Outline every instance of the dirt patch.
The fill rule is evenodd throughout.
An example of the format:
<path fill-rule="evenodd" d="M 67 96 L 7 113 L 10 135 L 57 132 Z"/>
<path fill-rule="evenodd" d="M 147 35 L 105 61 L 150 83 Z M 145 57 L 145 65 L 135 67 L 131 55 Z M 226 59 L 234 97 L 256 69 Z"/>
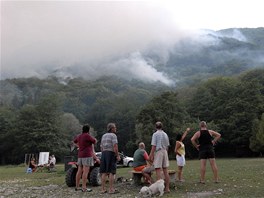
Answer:
<path fill-rule="evenodd" d="M 65 198 L 72 197 L 118 197 L 122 198 L 129 197 L 134 197 L 138 196 L 138 194 L 140 187 L 137 187 L 133 185 L 131 181 L 121 182 L 115 184 L 115 186 L 120 192 L 117 194 L 111 194 L 111 195 L 107 193 L 103 194 L 99 193 L 101 192 L 101 187 L 93 187 L 89 186 L 89 188 L 92 188 L 93 192 L 84 192 L 78 191 L 76 192 L 74 188 L 70 188 L 65 185 L 52 185 L 40 186 L 28 187 L 24 185 L 22 181 L 19 181 L 15 182 L 1 182 L 0 185 L 0 198 L 14 197 L 41 198 L 52 198 L 63 197 Z"/>
<path fill-rule="evenodd" d="M 217 189 L 219 190 L 211 191 L 195 192 L 188 192 L 187 195 L 188 198 L 194 198 L 209 197 L 213 197 L 211 196 L 222 194 L 223 189 L 222 191 L 222 189 Z"/>

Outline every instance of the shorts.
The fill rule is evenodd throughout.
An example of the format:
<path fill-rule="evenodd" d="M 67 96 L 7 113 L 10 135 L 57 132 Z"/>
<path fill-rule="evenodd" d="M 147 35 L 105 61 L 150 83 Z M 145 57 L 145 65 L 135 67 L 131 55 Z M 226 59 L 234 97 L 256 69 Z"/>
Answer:
<path fill-rule="evenodd" d="M 109 173 L 116 174 L 116 167 L 117 169 L 116 161 L 117 163 L 116 159 L 116 156 L 114 152 L 112 151 L 103 151 L 102 153 L 100 167 L 100 173 Z"/>
<path fill-rule="evenodd" d="M 166 149 L 162 149 L 155 152 L 155 153 L 153 165 L 154 165 L 155 169 L 158 168 L 165 168 L 169 167 L 169 163 L 168 154 Z"/>
<path fill-rule="evenodd" d="M 154 171 L 155 169 L 153 165 L 149 166 L 147 166 L 141 171 L 145 173 L 150 173 Z"/>
<path fill-rule="evenodd" d="M 89 157 L 85 158 L 78 158 L 77 164 L 80 166 L 90 166 L 88 167 L 93 166 L 94 166 L 94 161 L 93 157 Z"/>
<path fill-rule="evenodd" d="M 213 147 L 209 147 L 199 150 L 199 159 L 208 159 L 215 158 L 215 154 L 214 149 Z"/>
<path fill-rule="evenodd" d="M 141 171 L 147 166 L 145 165 L 141 165 L 143 166 L 134 167 L 133 170 L 136 171 Z"/>
<path fill-rule="evenodd" d="M 176 155 L 176 157 L 177 165 L 183 167 L 184 166 L 186 162 L 185 161 L 185 156 L 184 155 L 178 156 L 180 155 Z"/>

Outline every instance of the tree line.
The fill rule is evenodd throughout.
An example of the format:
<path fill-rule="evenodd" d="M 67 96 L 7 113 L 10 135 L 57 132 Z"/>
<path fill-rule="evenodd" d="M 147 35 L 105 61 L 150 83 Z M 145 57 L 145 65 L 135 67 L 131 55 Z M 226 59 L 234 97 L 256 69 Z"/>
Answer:
<path fill-rule="evenodd" d="M 216 77 L 183 87 L 168 87 L 159 83 L 149 84 L 134 80 L 128 81 L 115 77 L 103 77 L 95 81 L 87 81 L 81 78 L 71 79 L 62 83 L 56 77 L 50 77 L 46 79 L 29 78 L 11 79 L 1 81 L 0 119 L 0 148 L 1 164 L 13 164 L 22 163 L 25 153 L 37 153 L 43 151 L 48 151 L 55 154 L 60 161 L 65 155 L 69 155 L 69 146 L 74 136 L 81 132 L 81 125 L 88 122 L 92 127 L 91 133 L 99 140 L 106 130 L 107 122 L 116 122 L 118 129 L 119 150 L 129 155 L 133 154 L 139 141 L 144 141 L 149 151 L 151 138 L 154 128 L 154 123 L 158 120 L 163 122 L 165 130 L 170 138 L 171 147 L 169 151 L 170 157 L 174 159 L 175 134 L 182 132 L 189 126 L 192 130 L 185 140 L 187 158 L 197 158 L 197 152 L 192 146 L 190 140 L 191 135 L 198 130 L 198 123 L 202 120 L 207 121 L 209 127 L 222 134 L 221 140 L 216 147 L 217 156 L 247 156 L 260 155 L 264 150 L 264 69 L 255 69 L 234 77 Z M 96 151 L 100 146 L 96 145 Z"/>

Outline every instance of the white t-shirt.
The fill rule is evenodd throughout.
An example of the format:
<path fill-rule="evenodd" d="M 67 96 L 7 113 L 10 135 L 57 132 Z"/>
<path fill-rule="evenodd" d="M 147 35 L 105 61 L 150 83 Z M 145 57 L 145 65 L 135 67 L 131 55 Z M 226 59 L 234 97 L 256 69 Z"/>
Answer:
<path fill-rule="evenodd" d="M 55 157 L 51 157 L 50 161 L 50 165 L 52 162 L 55 166 L 56 162 L 56 158 Z"/>

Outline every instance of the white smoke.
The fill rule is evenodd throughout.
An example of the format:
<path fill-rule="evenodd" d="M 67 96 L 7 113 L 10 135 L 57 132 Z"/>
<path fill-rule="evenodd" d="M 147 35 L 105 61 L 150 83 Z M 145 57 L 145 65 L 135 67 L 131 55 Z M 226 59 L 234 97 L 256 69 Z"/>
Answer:
<path fill-rule="evenodd" d="M 19 77 L 25 77 L 36 76 L 40 78 L 48 76 L 52 71 L 63 77 L 74 77 L 80 74 L 92 78 L 107 74 L 128 78 L 134 78 L 149 81 L 160 81 L 167 84 L 171 84 L 171 80 L 164 74 L 158 71 L 153 67 L 157 64 L 156 60 L 142 58 L 147 49 L 158 56 L 160 63 L 165 65 L 170 53 L 170 48 L 188 33 L 181 30 L 179 24 L 187 24 L 191 26 L 212 19 L 214 24 L 218 24 L 218 20 L 213 20 L 213 12 L 223 11 L 208 0 L 204 5 L 200 2 L 196 2 L 190 7 L 190 1 L 143 1 L 19 1 L 1 1 L 1 79 Z M 240 33 L 235 31 L 230 36 L 242 40 L 246 40 Z M 207 40 L 202 44 L 216 44 L 217 39 L 203 38 Z M 247 11 L 251 5 L 260 9 L 257 3 L 245 3 Z M 262 19 L 262 12 L 254 12 L 259 14 L 256 19 Z M 230 20 L 236 18 L 228 17 L 226 12 L 224 17 Z M 234 14 L 234 8 L 228 6 L 232 14 Z M 251 15 L 245 17 L 252 22 L 257 21 L 249 19 Z M 240 18 L 236 23 L 246 21 Z M 199 20 L 202 13 L 206 17 Z M 218 6 L 227 6 L 220 2 Z M 158 43 L 160 47 L 154 46 Z M 112 61 L 114 56 L 116 60 Z M 205 6 L 213 6 L 209 8 Z"/>
<path fill-rule="evenodd" d="M 174 81 L 161 72 L 157 71 L 152 64 L 155 62 L 153 61 L 150 63 L 144 58 L 140 52 L 134 52 L 124 57 L 115 60 L 111 60 L 95 64 L 90 64 L 89 66 L 80 64 L 81 65 L 77 65 L 66 67 L 58 68 L 52 72 L 52 74 L 63 79 L 69 79 L 80 76 L 86 79 L 96 79 L 102 76 L 110 76 L 115 75 L 120 76 L 128 80 L 136 79 L 142 81 L 151 83 L 156 82 L 160 82 L 170 86 L 174 85 Z"/>
<path fill-rule="evenodd" d="M 59 75 L 74 76 L 80 74 L 93 77 L 107 74 L 110 75 L 116 75 L 126 78 L 135 78 L 150 81 L 160 81 L 166 83 L 171 83 L 165 76 L 157 71 L 149 64 L 142 59 L 137 55 L 132 55 L 126 59 L 125 58 L 106 64 L 106 60 L 111 60 L 115 57 L 122 57 L 126 55 L 144 51 L 152 42 L 172 43 L 178 40 L 182 34 L 176 27 L 166 10 L 158 7 L 157 5 L 144 2 L 108 2 L 86 1 L 79 2 L 69 1 L 57 2 L 59 1 L 46 1 L 30 2 L 26 1 L 16 2 L 0 2 L 4 8 L 2 11 L 2 44 L 1 79 L 7 78 L 36 76 L 40 78 L 48 76 L 52 70 Z M 70 70 L 75 74 L 69 74 Z"/>
<path fill-rule="evenodd" d="M 247 42 L 247 38 L 237 29 L 233 29 L 232 31 L 228 33 L 224 33 L 220 34 L 220 36 L 232 38 L 238 40 L 238 41 Z"/>
<path fill-rule="evenodd" d="M 110 73 L 117 73 L 121 75 L 122 76 L 127 76 L 127 79 L 131 79 L 135 78 L 146 82 L 155 82 L 159 81 L 165 84 L 169 85 L 173 85 L 175 83 L 167 77 L 163 73 L 159 72 L 151 65 L 145 60 L 139 52 L 135 52 L 131 54 L 130 53 L 129 57 L 121 59 L 115 62 L 108 65 L 103 65 L 102 69 L 105 68 L 105 75 L 109 74 Z"/>

